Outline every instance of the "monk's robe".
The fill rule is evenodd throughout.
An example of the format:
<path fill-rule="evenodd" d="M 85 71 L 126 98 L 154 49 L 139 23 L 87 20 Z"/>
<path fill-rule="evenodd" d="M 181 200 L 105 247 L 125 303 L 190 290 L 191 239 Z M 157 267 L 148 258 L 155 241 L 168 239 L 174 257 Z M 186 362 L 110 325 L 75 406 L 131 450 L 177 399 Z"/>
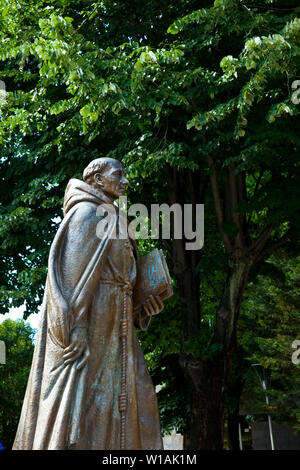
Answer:
<path fill-rule="evenodd" d="M 120 450 L 120 414 L 118 401 L 121 392 L 122 358 L 120 327 L 125 302 L 128 321 L 126 371 L 127 404 L 126 415 L 125 449 L 163 449 L 156 395 L 135 330 L 135 318 L 132 303 L 132 293 L 136 278 L 136 260 L 138 256 L 136 244 L 131 237 L 118 234 L 120 215 L 103 192 L 80 180 L 71 179 L 67 187 L 64 202 L 64 216 L 50 249 L 47 279 L 42 307 L 40 324 L 36 339 L 33 359 L 22 410 L 13 449 L 33 450 L 70 449 Z M 81 370 L 76 369 L 82 357 L 65 366 L 63 359 L 64 350 L 70 343 L 70 335 L 75 326 L 86 326 L 90 356 L 87 364 Z M 99 221 L 106 221 L 106 227 L 99 230 Z M 101 220 L 98 209 L 107 208 Z"/>

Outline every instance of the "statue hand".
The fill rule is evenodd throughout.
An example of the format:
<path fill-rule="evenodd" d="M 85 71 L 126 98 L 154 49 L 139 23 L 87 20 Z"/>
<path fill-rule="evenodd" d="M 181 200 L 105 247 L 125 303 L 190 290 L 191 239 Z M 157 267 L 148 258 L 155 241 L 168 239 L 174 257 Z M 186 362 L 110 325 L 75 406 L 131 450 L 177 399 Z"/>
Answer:
<path fill-rule="evenodd" d="M 160 297 L 158 296 L 156 296 L 150 295 L 143 305 L 143 307 L 146 313 L 150 316 L 159 314 L 163 309 L 164 307 L 164 305 Z"/>
<path fill-rule="evenodd" d="M 68 347 L 64 349 L 64 353 L 63 357 L 64 361 L 64 365 L 67 365 L 73 362 L 83 355 L 83 357 L 76 367 L 77 370 L 81 369 L 87 362 L 90 354 L 88 343 L 87 331 L 87 327 L 80 327 L 76 326 L 71 332 L 70 337 L 70 343 Z"/>

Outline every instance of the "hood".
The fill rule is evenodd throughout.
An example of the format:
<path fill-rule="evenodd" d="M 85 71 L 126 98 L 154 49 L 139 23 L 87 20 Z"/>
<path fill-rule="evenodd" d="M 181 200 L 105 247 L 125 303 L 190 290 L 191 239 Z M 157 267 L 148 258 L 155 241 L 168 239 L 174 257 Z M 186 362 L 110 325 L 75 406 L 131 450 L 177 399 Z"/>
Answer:
<path fill-rule="evenodd" d="M 64 199 L 63 207 L 64 217 L 74 205 L 80 202 L 92 202 L 99 205 L 103 203 L 107 203 L 111 204 L 111 200 L 104 193 L 101 189 L 97 189 L 85 182 L 78 179 L 73 178 L 69 182 L 66 189 Z"/>
<path fill-rule="evenodd" d="M 97 189 L 85 182 L 78 179 L 72 178 L 69 182 L 66 189 L 64 199 L 63 208 L 64 216 L 69 212 L 71 208 L 78 203 L 83 202 L 92 202 L 98 205 L 105 203 L 111 204 L 111 200 L 105 194 L 101 189 Z M 128 235 L 133 245 L 135 256 L 139 260 L 139 254 L 136 240 L 133 232 L 130 226 L 128 224 Z M 118 205 L 114 202 L 114 206 L 118 209 Z"/>

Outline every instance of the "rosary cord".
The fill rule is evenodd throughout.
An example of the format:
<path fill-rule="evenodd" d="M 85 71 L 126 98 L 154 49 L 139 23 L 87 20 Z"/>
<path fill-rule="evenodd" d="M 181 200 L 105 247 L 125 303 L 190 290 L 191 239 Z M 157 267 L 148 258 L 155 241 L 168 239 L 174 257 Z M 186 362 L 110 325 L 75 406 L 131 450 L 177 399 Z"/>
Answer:
<path fill-rule="evenodd" d="M 123 291 L 124 295 L 123 312 L 121 323 L 120 333 L 121 343 L 121 394 L 119 397 L 120 425 L 120 449 L 125 451 L 126 447 L 126 421 L 127 399 L 127 347 L 128 322 L 127 313 L 127 286 L 125 286 Z"/>

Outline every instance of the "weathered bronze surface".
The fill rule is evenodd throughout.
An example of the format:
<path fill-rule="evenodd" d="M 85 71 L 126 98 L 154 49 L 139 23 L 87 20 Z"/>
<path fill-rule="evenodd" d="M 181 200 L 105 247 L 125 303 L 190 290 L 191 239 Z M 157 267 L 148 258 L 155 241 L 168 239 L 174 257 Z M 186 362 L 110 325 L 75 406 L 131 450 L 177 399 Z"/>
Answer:
<path fill-rule="evenodd" d="M 47 279 L 41 313 L 41 321 L 36 340 L 34 355 L 21 415 L 13 449 L 66 449 L 163 449 L 156 394 L 135 331 L 135 322 L 139 320 L 148 325 L 152 315 L 160 312 L 164 306 L 158 297 L 152 297 L 139 315 L 133 310 L 132 297 L 136 276 L 138 253 L 136 242 L 125 234 L 125 239 L 109 236 L 122 217 L 115 209 L 114 200 L 125 193 L 128 183 L 123 166 L 116 160 L 103 158 L 92 161 L 85 170 L 83 176 L 85 181 L 71 179 L 67 187 L 64 200 L 64 217 L 50 249 Z M 108 229 L 99 236 L 96 232 L 99 216 L 96 212 L 103 203 L 110 208 L 108 216 Z M 123 220 L 121 231 L 128 225 Z"/>

